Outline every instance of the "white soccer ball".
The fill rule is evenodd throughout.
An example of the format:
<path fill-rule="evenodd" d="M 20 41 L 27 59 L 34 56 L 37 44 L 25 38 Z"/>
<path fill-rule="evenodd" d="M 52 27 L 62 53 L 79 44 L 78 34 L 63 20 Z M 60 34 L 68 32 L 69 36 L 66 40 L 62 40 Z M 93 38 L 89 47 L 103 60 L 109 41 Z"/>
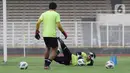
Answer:
<path fill-rule="evenodd" d="M 111 61 L 107 61 L 105 67 L 108 69 L 113 69 L 114 67 L 114 63 Z"/>
<path fill-rule="evenodd" d="M 24 61 L 23 61 L 19 63 L 19 68 L 22 70 L 26 70 L 28 67 L 28 63 Z"/>
<path fill-rule="evenodd" d="M 84 59 L 78 59 L 78 66 L 84 66 L 85 64 Z"/>

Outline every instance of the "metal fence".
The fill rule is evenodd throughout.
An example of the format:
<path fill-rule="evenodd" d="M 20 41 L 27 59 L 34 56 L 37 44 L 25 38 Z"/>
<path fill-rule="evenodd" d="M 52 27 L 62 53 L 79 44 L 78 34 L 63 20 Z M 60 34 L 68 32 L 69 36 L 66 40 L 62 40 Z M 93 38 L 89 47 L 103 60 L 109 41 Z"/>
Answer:
<path fill-rule="evenodd" d="M 130 26 L 128 25 L 99 25 L 102 23 L 98 22 L 85 22 L 80 21 L 76 22 L 62 22 L 62 26 L 63 26 L 68 35 L 68 38 L 66 39 L 64 39 L 64 37 L 57 29 L 57 36 L 62 38 L 65 42 L 67 46 L 72 47 L 129 47 L 130 45 L 130 41 L 129 36 L 130 38 Z M 7 46 L 13 48 L 26 46 L 27 47 L 45 47 L 44 41 L 43 41 L 41 37 L 41 40 L 36 40 L 34 37 L 35 33 L 36 23 L 34 22 L 8 22 L 7 25 Z M 4 24 L 0 23 L 0 46 L 3 46 L 3 25 Z M 45 27 L 41 24 L 40 30 L 42 30 L 41 28 L 43 27 Z"/>

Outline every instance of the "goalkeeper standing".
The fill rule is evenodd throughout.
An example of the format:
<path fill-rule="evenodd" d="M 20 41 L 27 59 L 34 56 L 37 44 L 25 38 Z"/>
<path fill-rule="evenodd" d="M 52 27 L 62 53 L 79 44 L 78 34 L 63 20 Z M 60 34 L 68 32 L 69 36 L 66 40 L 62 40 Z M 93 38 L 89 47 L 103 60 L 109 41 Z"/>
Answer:
<path fill-rule="evenodd" d="M 45 57 L 44 68 L 45 69 L 49 69 L 49 67 L 53 59 L 55 58 L 57 49 L 58 47 L 58 42 L 56 36 L 56 27 L 58 27 L 58 28 L 62 33 L 65 37 L 65 39 L 67 38 L 67 34 L 66 33 L 63 29 L 60 23 L 60 14 L 56 12 L 57 4 L 53 2 L 52 1 L 49 5 L 49 10 L 43 13 L 42 13 L 37 22 L 36 27 L 35 37 L 38 41 L 40 38 L 40 34 L 39 36 L 40 31 L 39 30 L 40 24 L 42 21 L 44 26 L 42 27 L 43 31 L 42 29 L 42 34 L 44 41 L 46 45 Z"/>

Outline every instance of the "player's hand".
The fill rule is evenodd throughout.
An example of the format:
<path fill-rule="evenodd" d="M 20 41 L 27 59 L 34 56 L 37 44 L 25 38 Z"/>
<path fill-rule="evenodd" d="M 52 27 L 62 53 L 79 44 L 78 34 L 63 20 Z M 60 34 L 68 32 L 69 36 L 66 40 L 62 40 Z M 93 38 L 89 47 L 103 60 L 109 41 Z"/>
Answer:
<path fill-rule="evenodd" d="M 62 33 L 65 37 L 65 39 L 68 37 L 66 32 L 62 32 Z"/>
<path fill-rule="evenodd" d="M 91 57 L 89 56 L 85 59 L 88 61 L 92 60 L 91 59 Z"/>
<path fill-rule="evenodd" d="M 36 30 L 35 35 L 35 37 L 38 41 L 40 38 L 39 32 L 40 34 L 39 30 Z"/>

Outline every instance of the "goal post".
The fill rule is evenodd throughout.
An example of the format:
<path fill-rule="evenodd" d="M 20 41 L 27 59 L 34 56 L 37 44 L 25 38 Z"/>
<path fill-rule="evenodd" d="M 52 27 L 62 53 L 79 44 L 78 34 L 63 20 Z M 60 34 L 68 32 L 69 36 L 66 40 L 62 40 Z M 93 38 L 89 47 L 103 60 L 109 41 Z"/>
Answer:
<path fill-rule="evenodd" d="M 4 57 L 4 62 L 7 62 L 7 19 L 6 8 L 7 10 L 6 5 L 6 0 L 3 0 L 3 45 Z"/>

